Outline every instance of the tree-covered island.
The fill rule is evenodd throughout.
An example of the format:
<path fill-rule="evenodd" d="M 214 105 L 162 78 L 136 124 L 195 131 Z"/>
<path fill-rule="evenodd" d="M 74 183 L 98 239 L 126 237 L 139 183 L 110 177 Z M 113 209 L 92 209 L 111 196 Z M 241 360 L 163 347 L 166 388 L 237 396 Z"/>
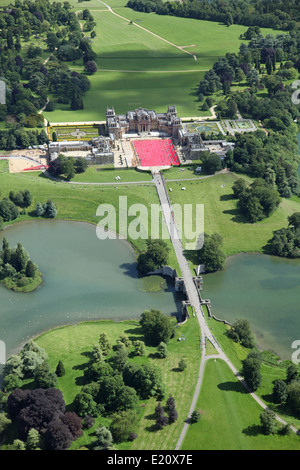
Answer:
<path fill-rule="evenodd" d="M 0 253 L 0 282 L 9 289 L 19 292 L 30 292 L 36 289 L 42 282 L 42 274 L 39 270 L 37 265 L 31 260 L 28 253 L 19 242 L 15 248 L 10 248 L 9 244 L 5 238 L 3 238 L 2 245 L 2 249 Z"/>

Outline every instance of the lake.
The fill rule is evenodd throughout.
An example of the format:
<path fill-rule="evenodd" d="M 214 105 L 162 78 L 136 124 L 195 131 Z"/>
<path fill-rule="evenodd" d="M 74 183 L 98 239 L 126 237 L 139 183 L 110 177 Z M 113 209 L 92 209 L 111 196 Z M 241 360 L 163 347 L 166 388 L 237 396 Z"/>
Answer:
<path fill-rule="evenodd" d="M 162 291 L 152 293 L 139 291 L 136 267 L 136 256 L 131 246 L 125 240 L 99 240 L 96 235 L 96 226 L 84 223 L 61 221 L 34 221 L 14 225 L 0 233 L 0 242 L 2 247 L 2 240 L 4 236 L 13 248 L 19 241 L 29 253 L 32 260 L 37 263 L 44 276 L 43 285 L 33 292 L 24 294 L 10 291 L 0 284 L 0 340 L 5 342 L 8 356 L 16 351 L 29 339 L 46 330 L 59 326 L 87 320 L 106 319 L 122 320 L 127 319 L 138 319 L 145 309 L 160 309 L 164 314 L 177 315 L 181 310 L 181 295 L 176 293 L 170 280 Z"/>
<path fill-rule="evenodd" d="M 291 359 L 292 352 L 291 345 L 294 340 L 300 340 L 300 260 L 291 260 L 260 254 L 249 253 L 236 255 L 228 258 L 226 262 L 226 270 L 204 275 L 203 299 L 210 298 L 212 305 L 212 313 L 221 319 L 225 319 L 231 323 L 240 318 L 247 319 L 250 323 L 251 329 L 255 334 L 258 346 L 263 349 L 269 349 L 276 353 L 283 359 Z"/>

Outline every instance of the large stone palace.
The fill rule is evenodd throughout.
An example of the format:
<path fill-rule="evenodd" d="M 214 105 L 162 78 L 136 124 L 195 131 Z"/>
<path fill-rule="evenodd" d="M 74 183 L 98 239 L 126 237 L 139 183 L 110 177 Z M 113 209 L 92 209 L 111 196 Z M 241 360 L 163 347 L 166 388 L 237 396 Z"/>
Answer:
<path fill-rule="evenodd" d="M 179 129 L 182 127 L 181 119 L 177 115 L 176 106 L 169 106 L 166 113 L 157 113 L 152 110 L 148 110 L 144 108 L 139 108 L 133 111 L 129 111 L 123 115 L 116 115 L 113 107 L 106 110 L 106 132 L 112 139 L 119 140 L 126 134 L 131 133 L 148 133 L 155 132 L 177 138 Z"/>

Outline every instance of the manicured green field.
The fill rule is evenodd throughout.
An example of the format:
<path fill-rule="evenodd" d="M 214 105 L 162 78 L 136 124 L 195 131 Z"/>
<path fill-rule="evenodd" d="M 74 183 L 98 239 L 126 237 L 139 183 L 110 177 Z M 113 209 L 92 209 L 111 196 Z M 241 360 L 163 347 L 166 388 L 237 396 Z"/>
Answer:
<path fill-rule="evenodd" d="M 117 114 L 125 113 L 129 110 L 144 107 L 148 109 L 155 109 L 156 112 L 166 112 L 168 105 L 175 104 L 179 116 L 197 116 L 204 113 L 200 109 L 196 91 L 199 81 L 203 78 L 204 72 L 179 73 L 175 74 L 167 71 L 163 73 L 152 73 L 99 72 L 89 77 L 91 84 L 91 88 L 83 97 L 84 105 L 84 109 L 79 111 L 70 111 L 70 105 L 57 104 L 56 109 L 52 112 L 42 113 L 50 123 L 57 122 L 80 122 L 105 120 L 105 114 L 107 106 L 113 106 Z M 210 115 L 209 110 L 205 115 Z"/>
<path fill-rule="evenodd" d="M 155 358 L 156 348 L 147 347 L 145 356 L 141 358 L 136 357 L 130 360 L 141 362 L 152 362 L 162 369 L 164 382 L 167 389 L 166 400 L 171 393 L 174 397 L 179 416 L 176 422 L 160 431 L 154 429 L 155 421 L 153 417 L 154 409 L 157 403 L 154 399 L 141 403 L 141 420 L 137 432 L 138 436 L 130 448 L 141 450 L 150 449 L 154 450 L 165 449 L 174 449 L 180 434 L 184 421 L 187 416 L 196 383 L 200 361 L 199 338 L 199 332 L 196 318 L 191 318 L 188 322 L 177 329 L 175 337 L 171 339 L 168 348 L 168 355 L 166 359 Z M 141 330 L 137 321 L 114 322 L 110 321 L 99 321 L 95 322 L 86 322 L 71 326 L 55 329 L 40 336 L 36 341 L 49 355 L 51 368 L 55 369 L 59 360 L 63 361 L 66 371 L 66 375 L 58 379 L 58 386 L 62 390 L 66 404 L 70 405 L 80 389 L 84 366 L 88 361 L 86 353 L 91 350 L 99 338 L 101 332 L 106 332 L 112 344 L 116 343 L 117 338 L 124 333 L 132 340 L 142 339 Z M 109 425 L 109 419 L 101 417 L 89 431 L 85 431 L 83 436 L 73 445 L 76 449 L 83 445 L 87 445 L 94 439 L 92 433 L 99 424 Z M 183 357 L 187 363 L 187 367 L 182 373 L 177 370 L 178 362 Z M 185 335 L 187 341 L 176 341 L 181 334 Z M 131 445 L 127 443 L 120 447 L 127 448 Z"/>
<path fill-rule="evenodd" d="M 182 190 L 183 183 L 177 182 L 167 182 L 167 187 L 172 189 L 172 197 L 173 203 L 177 203 L 182 206 L 185 204 L 204 204 L 204 231 L 210 234 L 216 232 L 220 234 L 223 238 L 224 244 L 224 250 L 227 256 L 241 252 L 262 252 L 262 248 L 272 236 L 272 232 L 281 228 L 287 225 L 287 217 L 294 212 L 298 212 L 300 207 L 298 202 L 287 199 L 283 199 L 278 209 L 269 217 L 260 222 L 253 224 L 248 223 L 239 213 L 236 206 L 236 201 L 233 197 L 232 189 L 232 185 L 239 176 L 232 173 L 226 173 L 198 180 L 184 182 L 185 191 Z"/>
<path fill-rule="evenodd" d="M 219 359 L 215 360 L 211 359 L 206 363 L 204 381 L 196 407 L 201 412 L 201 418 L 199 422 L 190 426 L 182 446 L 181 450 L 289 450 L 300 449 L 300 437 L 292 433 L 288 436 L 282 436 L 277 434 L 268 436 L 262 434 L 259 417 L 262 409 L 245 390 L 235 377 L 225 362 Z"/>
<path fill-rule="evenodd" d="M 120 182 L 130 182 L 147 181 L 151 182 L 152 178 L 151 174 L 147 172 L 139 172 L 133 169 L 106 169 L 98 165 L 94 165 L 89 167 L 84 173 L 80 173 L 76 174 L 72 181 L 77 182 L 102 183 L 113 183 L 117 181 L 115 179 L 118 175 L 121 179 Z"/>

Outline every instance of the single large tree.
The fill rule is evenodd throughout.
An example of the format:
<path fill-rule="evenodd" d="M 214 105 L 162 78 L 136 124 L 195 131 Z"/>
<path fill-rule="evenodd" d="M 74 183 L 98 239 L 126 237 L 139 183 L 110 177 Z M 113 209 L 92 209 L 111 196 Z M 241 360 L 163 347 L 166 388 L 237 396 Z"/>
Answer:
<path fill-rule="evenodd" d="M 261 373 L 260 371 L 262 359 L 260 354 L 252 350 L 247 357 L 247 358 L 242 361 L 242 374 L 246 382 L 253 391 L 257 390 L 261 382 Z"/>
<path fill-rule="evenodd" d="M 222 250 L 223 239 L 219 234 L 215 233 L 211 235 L 204 234 L 204 243 L 203 247 L 199 250 L 198 255 L 199 264 L 205 264 L 205 272 L 212 272 L 224 269 L 225 265 L 225 260 L 226 258 L 224 253 Z"/>
<path fill-rule="evenodd" d="M 171 337 L 174 332 L 175 325 L 174 324 L 174 319 L 161 313 L 160 311 L 155 309 L 151 309 L 150 311 L 147 310 L 142 313 L 140 321 L 141 326 L 147 342 L 157 347 L 161 342 L 168 344 Z"/>
<path fill-rule="evenodd" d="M 166 243 L 162 240 L 156 239 L 158 240 L 150 240 L 152 239 L 146 241 L 147 248 L 145 252 L 140 254 L 138 258 L 137 264 L 137 268 L 140 273 L 144 275 L 156 270 L 167 264 L 168 260 L 169 248 Z"/>

